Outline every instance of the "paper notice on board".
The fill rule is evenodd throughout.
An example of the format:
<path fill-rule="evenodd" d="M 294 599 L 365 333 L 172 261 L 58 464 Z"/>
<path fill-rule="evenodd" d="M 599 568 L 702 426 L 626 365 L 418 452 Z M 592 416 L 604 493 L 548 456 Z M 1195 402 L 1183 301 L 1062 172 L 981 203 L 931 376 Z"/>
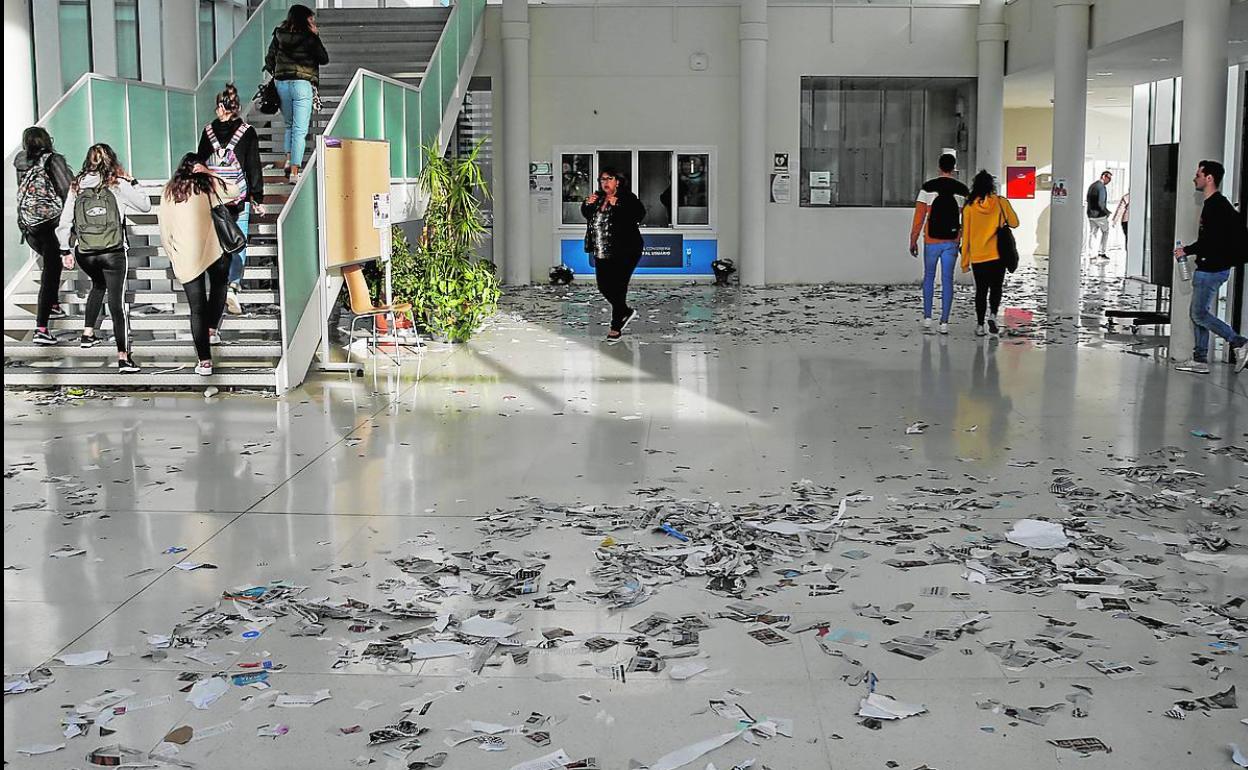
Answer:
<path fill-rule="evenodd" d="M 771 187 L 770 191 L 772 203 L 783 204 L 788 204 L 791 200 L 791 175 L 787 173 L 773 173 L 771 176 Z"/>
<path fill-rule="evenodd" d="M 831 205 L 831 189 L 810 189 L 810 201 L 811 205 Z"/>
<path fill-rule="evenodd" d="M 373 195 L 373 227 L 376 229 L 388 228 L 390 224 L 390 193 L 384 193 Z"/>

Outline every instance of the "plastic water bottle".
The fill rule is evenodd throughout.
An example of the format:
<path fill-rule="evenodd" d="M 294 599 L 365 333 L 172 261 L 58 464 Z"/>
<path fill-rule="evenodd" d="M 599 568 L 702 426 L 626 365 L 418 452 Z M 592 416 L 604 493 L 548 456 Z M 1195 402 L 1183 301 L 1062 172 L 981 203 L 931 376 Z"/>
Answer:
<path fill-rule="evenodd" d="M 1177 258 L 1178 270 L 1182 280 L 1191 282 L 1191 273 L 1189 261 L 1185 254 Z M 1176 240 L 1176 250 L 1183 247 L 1181 240 Z"/>

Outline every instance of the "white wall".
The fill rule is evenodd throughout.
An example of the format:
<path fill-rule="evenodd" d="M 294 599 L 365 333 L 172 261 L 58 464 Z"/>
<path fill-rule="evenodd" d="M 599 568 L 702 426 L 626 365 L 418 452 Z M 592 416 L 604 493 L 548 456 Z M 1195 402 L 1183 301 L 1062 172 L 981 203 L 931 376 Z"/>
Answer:
<path fill-rule="evenodd" d="M 1096 0 L 1091 7 L 1091 33 L 1090 48 L 1098 48 L 1146 32 L 1182 21 L 1184 0 Z M 1053 0 L 1017 0 L 1007 7 L 1006 20 L 1009 30 L 1009 41 L 1007 74 L 1042 66 L 1051 67 L 1055 48 L 1054 26 L 1055 14 Z"/>

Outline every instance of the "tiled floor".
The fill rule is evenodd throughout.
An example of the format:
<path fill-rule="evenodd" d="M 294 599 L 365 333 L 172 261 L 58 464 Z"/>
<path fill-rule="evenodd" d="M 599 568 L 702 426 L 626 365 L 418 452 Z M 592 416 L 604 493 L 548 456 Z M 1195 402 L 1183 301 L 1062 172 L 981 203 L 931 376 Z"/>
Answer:
<path fill-rule="evenodd" d="M 1242 561 L 1245 454 L 1224 448 L 1248 445 L 1248 379 L 1221 365 L 1205 379 L 1170 371 L 1155 340 L 1045 323 L 1025 276 L 1009 296 L 1006 337 L 975 339 L 964 293 L 948 338 L 918 332 L 915 290 L 780 288 L 742 294 L 704 286 L 647 288 L 636 293 L 642 316 L 624 343 L 601 342 L 602 308 L 586 288 L 513 293 L 504 315 L 470 346 L 425 354 L 419 384 L 407 378 L 385 394 L 329 376 L 287 397 L 168 395 L 70 399 L 8 393 L 5 399 L 5 673 L 47 665 L 55 678 L 44 690 L 5 697 L 4 756 L 8 767 L 86 767 L 87 752 L 113 742 L 150 752 L 176 726 L 233 728 L 180 747 L 177 760 L 221 768 L 401 767 L 444 751 L 446 768 L 508 768 L 559 748 L 613 770 L 630 768 L 738 726 L 707 710 L 708 700 L 734 699 L 755 717 L 793 719 L 793 735 L 747 742 L 750 732 L 688 766 L 850 769 L 1233 768 L 1227 743 L 1248 744 L 1244 709 L 1197 711 L 1181 721 L 1162 716 L 1178 700 L 1206 696 L 1244 682 L 1244 653 L 1209 654 L 1216 640 L 1188 621 L 1248 591 L 1248 570 L 1194 564 L 1146 536 L 1222 535 Z M 843 495 L 873 497 L 848 508 L 835 546 L 797 559 L 813 569 L 775 592 L 781 559 L 749 577 L 745 597 L 791 617 L 791 629 L 813 621 L 867 633 L 867 646 L 819 645 L 815 631 L 785 633 L 789 643 L 768 647 L 745 635 L 750 626 L 714 615 L 735 600 L 707 590 L 706 576 L 673 575 L 644 603 L 614 612 L 590 595 L 605 533 L 547 525 L 521 538 L 486 538 L 476 518 L 502 508 L 518 519 L 547 506 L 659 506 L 666 496 L 721 504 L 723 511 L 795 501 L 794 487 L 813 483 Z M 405 576 L 389 560 L 436 546 L 446 554 L 548 552 L 540 594 L 503 601 L 450 594 L 437 607 L 462 620 L 480 609 L 515 612 L 527 663 L 496 653 L 478 673 L 462 657 L 396 664 L 336 663 L 342 644 L 427 628 L 428 622 L 387 620 L 385 630 L 351 631 L 351 620 L 326 618 L 322 637 L 290 635 L 299 617 L 287 613 L 252 640 L 231 636 L 150 654 L 149 640 L 213 607 L 225 588 L 282 580 L 305 587 L 302 600 L 411 598 L 425 587 L 380 582 Z M 1077 609 L 1075 595 L 1053 587 L 1022 593 L 968 582 L 960 561 L 902 570 L 882 563 L 900 554 L 895 525 L 940 529 L 908 545 L 922 559 L 932 544 L 1019 554 L 1001 535 L 1026 516 L 1068 521 L 1113 542 L 1103 553 L 1069 548 L 1091 568 L 1108 557 L 1147 578 L 1120 578 L 1134 613 L 1172 625 L 1156 633 L 1125 614 Z M 624 641 L 632 625 L 656 612 L 699 613 L 709 622 L 698 649 L 709 671 L 685 682 L 660 674 L 610 675 L 633 651 L 625 643 L 595 654 L 580 643 L 595 633 Z M 205 711 L 186 703 L 179 674 L 237 672 L 237 663 L 265 659 L 285 668 L 271 674 L 272 689 L 301 695 L 328 688 L 333 698 L 308 709 L 272 708 L 257 689 L 234 687 Z M 170 700 L 113 718 L 108 736 L 62 737 L 64 708 L 120 687 Z M 1075 623 L 1073 662 L 1010 670 L 987 645 L 1036 638 L 1049 618 Z M 516 726 L 534 710 L 556 718 L 548 747 L 508 734 L 503 752 L 447 744 L 448 728 L 468 719 Z M 855 714 L 868 686 L 846 684 L 847 657 L 878 676 L 878 691 L 927 708 L 927 713 L 868 729 Z M 992 619 L 921 662 L 888 652 L 879 643 L 948 626 L 980 611 Z M 1204 473 L 1167 489 L 1104 472 L 1138 462 Z M 414 709 L 422 747 L 368 746 L 367 734 Z M 1084 757 L 1047 740 L 1100 737 L 1114 752 Z M 1113 681 L 1085 664 L 1090 658 L 1129 662 L 1141 675 Z M 671 536 L 627 528 L 609 533 L 618 542 L 673 546 Z M 848 570 L 836 595 L 810 596 L 825 567 Z M 70 668 L 55 655 L 109 649 L 103 666 Z M 1092 497 L 1059 497 L 1049 488 L 1064 467 Z M 1002 709 L 1056 706 L 1043 726 L 1008 717 Z M 546 610 L 533 605 L 556 577 L 577 581 Z M 548 649 L 536 643 L 553 626 L 570 630 L 577 641 Z M 1112 279 L 1092 286 L 1087 304 L 1117 301 Z M 890 626 L 854 611 L 872 604 L 901 622 Z M 1234 618 L 1223 638 L 1242 637 L 1244 610 L 1222 607 Z M 1086 717 L 1075 717 L 1066 696 L 1089 693 Z M 18 749 L 61 742 L 60 751 L 30 758 Z M 257 737 L 259 725 L 287 724 L 282 738 Z M 86 550 L 80 557 L 48 557 L 64 545 Z M 217 569 L 177 570 L 184 561 L 211 563 Z M 1143 501 L 1127 514 L 1123 492 Z M 1076 579 L 1050 572 L 1042 584 Z M 1170 461 L 1151 453 L 1181 447 Z"/>

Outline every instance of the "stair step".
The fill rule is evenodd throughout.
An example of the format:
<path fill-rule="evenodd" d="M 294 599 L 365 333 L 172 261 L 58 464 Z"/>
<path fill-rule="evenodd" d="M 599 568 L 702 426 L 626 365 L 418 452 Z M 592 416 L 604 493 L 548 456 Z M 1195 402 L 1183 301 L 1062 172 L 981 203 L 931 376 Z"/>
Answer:
<path fill-rule="evenodd" d="M 168 256 L 162 245 L 157 244 L 143 246 L 132 246 L 128 251 L 128 256 L 131 261 L 146 258 L 159 258 L 168 260 Z M 249 264 L 256 257 L 275 257 L 277 253 L 277 248 L 275 244 L 265 243 L 250 243 L 247 248 L 248 260 Z"/>
<path fill-rule="evenodd" d="M 36 345 L 32 342 L 6 340 L 4 346 L 5 359 L 34 360 L 58 360 L 63 358 L 88 359 L 102 359 L 115 358 L 116 350 L 111 340 L 86 349 L 78 346 L 77 337 L 65 336 L 60 345 L 52 346 Z M 280 340 L 229 340 L 228 334 L 221 344 L 212 346 L 214 361 L 226 359 L 244 359 L 253 361 L 280 358 L 282 351 Z M 142 362 L 153 361 L 178 361 L 195 360 L 196 352 L 192 341 L 188 339 L 132 341 L 131 350 Z"/>
<path fill-rule="evenodd" d="M 91 367 L 63 367 L 9 366 L 4 369 L 4 381 L 7 386 L 45 387 L 70 386 L 96 386 L 133 387 L 147 389 L 158 387 L 197 389 L 213 385 L 220 387 L 250 387 L 268 389 L 276 389 L 276 377 L 273 367 L 217 367 L 217 373 L 208 377 L 197 376 L 190 366 L 173 371 L 147 369 L 137 374 L 119 374 L 113 364 Z"/>
<path fill-rule="evenodd" d="M 168 280 L 180 284 L 173 275 L 170 267 L 161 267 L 142 266 L 129 268 L 127 280 L 152 281 L 159 281 Z M 276 268 L 271 266 L 246 266 L 243 275 L 243 280 L 259 280 L 274 279 L 278 276 Z M 62 288 L 68 283 L 70 289 L 76 288 L 73 283 L 80 277 L 77 268 L 62 272 Z M 275 252 L 277 247 L 249 247 L 249 260 L 256 255 L 252 253 L 252 248 L 267 248 Z M 35 273 L 32 277 L 36 286 L 41 285 L 41 278 Z M 130 257 L 132 262 L 136 259 L 135 249 L 131 249 Z M 162 253 L 148 258 L 154 258 L 167 259 Z"/>
<path fill-rule="evenodd" d="M 172 330 L 176 331 L 189 329 L 189 315 L 185 313 L 142 315 L 132 315 L 130 319 L 130 328 L 136 331 L 159 330 Z M 280 316 L 275 314 L 270 316 L 227 316 L 223 325 L 226 331 L 277 331 L 280 326 Z M 4 322 L 5 333 L 35 330 L 35 316 L 29 315 L 20 317 L 5 317 Z M 58 330 L 66 329 L 81 332 L 84 321 L 80 316 L 62 319 L 50 319 L 48 328 Z M 106 318 L 100 322 L 100 330 L 105 331 L 112 331 L 112 319 Z"/>
<path fill-rule="evenodd" d="M 125 300 L 133 305 L 185 305 L 185 295 L 180 291 L 175 292 L 138 289 L 124 292 Z M 240 304 L 273 304 L 278 300 L 274 291 L 241 291 L 236 294 Z M 16 305 L 36 305 L 38 300 L 37 293 L 19 293 L 11 294 L 9 302 Z M 61 305 L 84 306 L 88 300 L 71 293 L 61 297 Z"/>
<path fill-rule="evenodd" d="M 127 228 L 131 235 L 136 236 L 159 237 L 160 231 L 158 223 L 154 222 L 132 223 Z M 250 235 L 276 235 L 277 231 L 275 223 L 262 222 L 258 223 L 251 223 L 249 229 Z"/>

